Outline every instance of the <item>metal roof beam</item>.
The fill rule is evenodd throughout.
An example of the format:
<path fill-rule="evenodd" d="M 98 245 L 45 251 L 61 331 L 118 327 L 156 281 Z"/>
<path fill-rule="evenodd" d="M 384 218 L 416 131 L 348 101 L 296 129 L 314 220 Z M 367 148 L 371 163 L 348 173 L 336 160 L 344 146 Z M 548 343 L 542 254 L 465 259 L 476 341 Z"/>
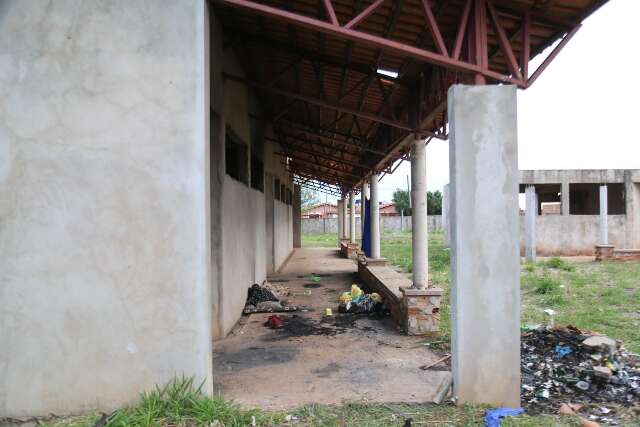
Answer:
<path fill-rule="evenodd" d="M 228 80 L 235 81 L 260 89 L 266 90 L 284 96 L 294 99 L 298 99 L 307 103 L 321 107 L 342 112 L 369 120 L 377 122 L 404 130 L 410 131 L 414 130 L 407 124 L 374 114 L 365 112 L 338 104 L 324 101 L 315 97 L 300 94 L 286 90 L 272 87 L 262 84 L 240 77 L 223 73 L 224 77 Z"/>

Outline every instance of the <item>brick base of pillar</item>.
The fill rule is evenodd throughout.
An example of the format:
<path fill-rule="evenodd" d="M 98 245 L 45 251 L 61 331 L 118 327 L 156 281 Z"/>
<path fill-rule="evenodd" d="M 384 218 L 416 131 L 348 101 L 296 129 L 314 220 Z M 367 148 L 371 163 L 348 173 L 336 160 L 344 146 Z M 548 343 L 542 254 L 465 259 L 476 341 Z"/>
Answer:
<path fill-rule="evenodd" d="M 601 261 L 612 260 L 614 257 L 614 245 L 595 245 L 595 261 Z"/>
<path fill-rule="evenodd" d="M 424 335 L 433 332 L 439 331 L 440 315 L 440 308 L 443 292 L 442 288 L 428 288 L 424 289 L 408 288 L 401 288 L 402 296 L 403 294 L 401 307 L 404 312 L 404 329 L 408 335 Z"/>
<path fill-rule="evenodd" d="M 354 258 L 358 256 L 359 249 L 357 243 L 351 243 L 349 239 L 344 239 L 340 241 L 340 252 L 343 257 L 348 258 Z"/>

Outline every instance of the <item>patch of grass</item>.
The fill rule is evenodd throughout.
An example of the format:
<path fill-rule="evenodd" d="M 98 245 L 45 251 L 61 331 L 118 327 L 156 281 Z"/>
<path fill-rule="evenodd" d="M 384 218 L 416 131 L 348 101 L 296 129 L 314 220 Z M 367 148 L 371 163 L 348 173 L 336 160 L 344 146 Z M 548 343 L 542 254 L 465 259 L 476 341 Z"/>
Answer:
<path fill-rule="evenodd" d="M 338 240 L 336 234 L 322 234 L 314 235 L 304 234 L 302 237 L 302 247 L 329 247 L 338 248 Z"/>
<path fill-rule="evenodd" d="M 192 378 L 181 377 L 173 380 L 163 387 L 157 387 L 154 391 L 142 393 L 138 404 L 117 411 L 111 416 L 106 425 L 110 427 L 139 426 L 159 426 L 194 425 L 207 426 L 216 421 L 227 427 L 243 427 L 251 425 L 254 418 L 257 426 L 272 426 L 282 422 L 284 414 L 275 412 L 267 412 L 256 409 L 244 409 L 236 404 L 226 401 L 221 397 L 209 397 L 202 392 L 202 385 L 196 387 Z"/>
<path fill-rule="evenodd" d="M 533 281 L 535 288 L 535 292 L 539 294 L 549 294 L 556 293 L 560 291 L 560 283 L 558 280 L 554 279 L 547 274 L 540 276 L 534 276 Z"/>
<path fill-rule="evenodd" d="M 550 257 L 545 263 L 546 267 L 567 271 L 574 271 L 575 267 L 566 261 L 558 257 Z"/>

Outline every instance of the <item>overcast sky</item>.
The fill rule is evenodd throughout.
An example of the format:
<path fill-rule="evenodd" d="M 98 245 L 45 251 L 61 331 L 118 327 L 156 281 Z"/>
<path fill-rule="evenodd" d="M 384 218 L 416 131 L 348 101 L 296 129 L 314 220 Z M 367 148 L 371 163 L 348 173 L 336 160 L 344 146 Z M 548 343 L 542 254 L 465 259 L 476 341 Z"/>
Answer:
<path fill-rule="evenodd" d="M 612 0 L 585 21 L 583 26 L 530 89 L 518 92 L 519 169 L 577 169 L 640 168 L 640 84 L 635 80 L 640 69 L 640 27 L 637 20 L 640 15 L 640 0 Z M 429 190 L 440 190 L 448 181 L 448 141 L 434 140 L 427 147 L 427 181 Z M 381 182 L 381 200 L 389 201 L 395 188 L 406 188 L 406 176 L 410 174 L 409 164 L 405 161 L 393 175 L 385 176 Z M 532 72 L 540 61 L 532 62 Z"/>

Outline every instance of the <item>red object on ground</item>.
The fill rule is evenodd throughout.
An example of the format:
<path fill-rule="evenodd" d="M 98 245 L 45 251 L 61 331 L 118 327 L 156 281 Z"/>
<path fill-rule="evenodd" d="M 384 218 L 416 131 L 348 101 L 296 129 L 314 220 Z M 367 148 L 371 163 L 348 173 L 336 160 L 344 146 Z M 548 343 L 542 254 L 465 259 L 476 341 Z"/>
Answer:
<path fill-rule="evenodd" d="M 283 321 L 279 316 L 275 315 L 271 315 L 267 320 L 265 323 L 265 327 L 266 326 L 273 329 L 281 328 L 285 325 Z"/>

